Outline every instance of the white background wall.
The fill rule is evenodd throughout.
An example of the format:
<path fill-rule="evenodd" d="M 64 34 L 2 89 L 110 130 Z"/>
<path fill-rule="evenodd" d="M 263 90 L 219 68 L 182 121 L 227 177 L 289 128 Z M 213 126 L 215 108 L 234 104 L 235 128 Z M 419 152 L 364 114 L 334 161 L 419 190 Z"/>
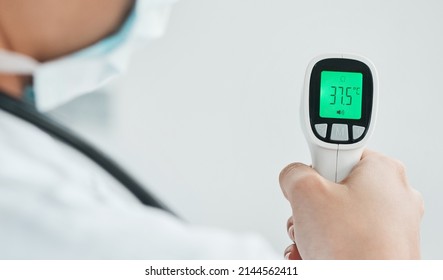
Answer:
<path fill-rule="evenodd" d="M 310 157 L 299 123 L 299 98 L 306 65 L 312 57 L 325 52 L 350 52 L 365 55 L 373 61 L 379 71 L 380 85 L 380 102 L 377 128 L 368 146 L 405 162 L 411 184 L 423 194 L 427 206 L 422 228 L 423 258 L 443 259 L 443 230 L 442 123 L 443 89 L 441 85 L 443 74 L 443 1 L 339 0 L 335 1 L 319 0 L 300 1 L 290 0 L 182 0 L 174 8 L 167 34 L 164 38 L 134 56 L 128 75 L 107 89 L 114 93 L 109 97 L 87 97 L 63 108 L 66 120 L 128 165 L 132 171 L 173 208 L 189 221 L 210 226 L 229 228 L 236 231 L 258 231 L 267 237 L 277 250 L 282 252 L 289 241 L 286 236 L 285 225 L 290 209 L 280 192 L 277 179 L 280 171 L 286 164 L 295 161 L 310 163 Z M 85 103 L 90 101 L 101 105 L 90 108 L 92 115 L 84 115 Z M 109 105 L 99 109 L 104 100 Z"/>

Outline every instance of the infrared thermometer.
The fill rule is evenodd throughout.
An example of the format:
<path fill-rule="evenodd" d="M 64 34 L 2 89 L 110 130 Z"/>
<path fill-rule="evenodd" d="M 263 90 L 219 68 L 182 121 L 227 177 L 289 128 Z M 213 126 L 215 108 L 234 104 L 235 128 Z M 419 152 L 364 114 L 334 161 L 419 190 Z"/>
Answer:
<path fill-rule="evenodd" d="M 377 110 L 378 90 L 378 83 L 376 70 L 373 64 L 365 58 L 361 56 L 342 54 L 325 55 L 314 58 L 307 67 L 301 102 L 301 118 L 303 130 L 310 149 L 312 160 L 312 165 L 322 176 L 331 181 L 336 182 L 342 181 L 359 161 L 366 143 L 374 130 Z"/>

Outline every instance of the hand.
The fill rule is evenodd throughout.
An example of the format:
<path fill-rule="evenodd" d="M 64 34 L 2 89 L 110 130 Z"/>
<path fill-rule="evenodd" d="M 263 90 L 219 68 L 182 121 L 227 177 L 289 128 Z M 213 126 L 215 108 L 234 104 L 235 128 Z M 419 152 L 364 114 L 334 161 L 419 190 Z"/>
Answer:
<path fill-rule="evenodd" d="M 420 259 L 420 224 L 424 211 L 422 196 L 408 185 L 404 167 L 400 162 L 371 151 L 365 151 L 360 162 L 356 165 L 347 178 L 339 183 L 334 183 L 323 178 L 312 168 L 300 163 L 289 164 L 280 174 L 280 185 L 285 196 L 291 205 L 292 215 L 288 222 L 287 229 L 290 237 L 295 243 L 285 250 L 285 257 L 291 259 Z"/>
<path fill-rule="evenodd" d="M 285 249 L 284 254 L 285 259 L 292 260 L 300 260 L 302 259 L 298 250 L 297 246 L 295 242 L 295 237 L 293 221 L 293 217 L 292 216 L 288 219 L 287 224 L 287 231 L 290 239 L 292 240 L 293 244 L 292 244 Z"/>

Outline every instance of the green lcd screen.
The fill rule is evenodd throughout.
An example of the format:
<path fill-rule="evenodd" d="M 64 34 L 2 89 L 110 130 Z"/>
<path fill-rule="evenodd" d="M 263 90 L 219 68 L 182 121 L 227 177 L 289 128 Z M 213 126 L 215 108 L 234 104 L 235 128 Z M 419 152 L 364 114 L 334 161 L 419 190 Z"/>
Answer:
<path fill-rule="evenodd" d="M 325 118 L 350 119 L 360 119 L 362 111 L 362 97 L 363 75 L 362 73 L 352 72 L 330 71 L 321 71 L 320 88 L 320 102 L 319 113 L 320 117 Z"/>

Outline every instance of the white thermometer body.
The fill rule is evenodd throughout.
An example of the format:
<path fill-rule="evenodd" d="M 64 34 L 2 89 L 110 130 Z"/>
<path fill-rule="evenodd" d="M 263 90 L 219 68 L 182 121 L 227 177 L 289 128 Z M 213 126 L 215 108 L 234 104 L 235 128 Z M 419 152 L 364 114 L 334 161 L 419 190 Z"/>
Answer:
<path fill-rule="evenodd" d="M 308 142 L 312 158 L 312 166 L 325 178 L 338 183 L 345 178 L 360 159 L 365 145 L 375 126 L 378 95 L 378 83 L 376 69 L 370 61 L 363 57 L 354 55 L 338 54 L 336 55 L 323 55 L 312 60 L 307 69 L 304 84 L 301 103 L 301 120 L 305 135 Z"/>

